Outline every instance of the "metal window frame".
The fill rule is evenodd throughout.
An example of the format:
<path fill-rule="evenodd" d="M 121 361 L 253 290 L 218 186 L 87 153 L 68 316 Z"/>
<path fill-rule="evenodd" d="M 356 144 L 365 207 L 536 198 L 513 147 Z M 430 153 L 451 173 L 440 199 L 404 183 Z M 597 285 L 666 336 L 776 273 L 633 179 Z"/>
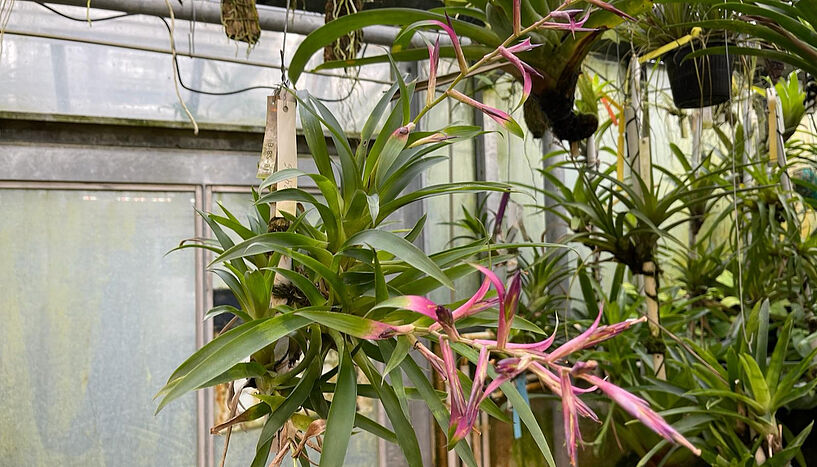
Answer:
<path fill-rule="evenodd" d="M 194 195 L 194 204 L 197 209 L 203 209 L 203 189 L 202 185 L 186 184 L 121 183 L 109 183 L 66 181 L 30 181 L 0 180 L 0 190 L 47 190 L 100 191 L 129 191 L 190 193 Z M 204 250 L 196 249 L 194 257 L 194 271 L 195 347 L 199 350 L 207 341 L 207 327 L 203 320 L 206 309 L 203 280 L 205 267 Z M 196 428 L 197 450 L 197 465 L 201 467 L 208 465 L 208 457 L 206 452 L 208 427 L 206 406 L 207 398 L 206 391 L 198 391 L 196 395 Z M 201 237 L 204 231 L 203 220 L 198 216 L 194 215 L 193 220 L 195 237 Z M 212 322 L 209 326 L 212 335 Z M 210 456 L 209 463 L 213 461 Z"/>

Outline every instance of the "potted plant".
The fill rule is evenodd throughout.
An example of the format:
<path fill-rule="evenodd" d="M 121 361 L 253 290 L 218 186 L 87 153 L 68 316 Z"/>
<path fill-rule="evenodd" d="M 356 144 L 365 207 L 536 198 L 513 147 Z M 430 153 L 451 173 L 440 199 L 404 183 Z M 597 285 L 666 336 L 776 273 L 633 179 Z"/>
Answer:
<path fill-rule="evenodd" d="M 708 5 L 701 3 L 673 3 L 657 4 L 630 27 L 630 32 L 634 44 L 642 54 L 653 51 L 686 37 L 692 35 L 692 40 L 666 53 L 662 56 L 670 83 L 674 103 L 679 109 L 705 107 L 720 104 L 729 100 L 731 95 L 731 69 L 728 57 L 725 53 L 715 53 L 690 57 L 694 52 L 711 47 L 724 47 L 726 42 L 725 33 L 721 30 L 702 30 L 696 26 L 702 21 L 716 19 L 719 13 Z"/>

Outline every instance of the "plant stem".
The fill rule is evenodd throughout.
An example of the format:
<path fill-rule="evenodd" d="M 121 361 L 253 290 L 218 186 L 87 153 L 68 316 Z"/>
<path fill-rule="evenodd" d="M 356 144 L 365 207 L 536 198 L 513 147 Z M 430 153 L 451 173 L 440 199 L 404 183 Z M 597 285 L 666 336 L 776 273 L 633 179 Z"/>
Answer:
<path fill-rule="evenodd" d="M 507 47 L 512 42 L 522 36 L 538 28 L 544 23 L 551 19 L 554 12 L 560 11 L 577 0 L 567 0 L 558 7 L 539 20 L 538 20 L 530 26 L 516 33 L 512 34 L 499 46 L 495 50 L 484 56 L 473 65 L 464 71 L 461 70 L 458 76 L 451 82 L 446 91 L 451 90 L 463 79 L 469 74 L 476 70 L 481 66 L 494 59 L 499 53 L 500 48 Z M 417 116 L 413 119 L 413 123 L 417 125 L 420 119 L 430 110 L 447 97 L 447 92 L 445 92 L 430 103 L 428 103 L 418 112 Z M 427 92 L 436 92 L 432 89 L 428 89 Z"/>

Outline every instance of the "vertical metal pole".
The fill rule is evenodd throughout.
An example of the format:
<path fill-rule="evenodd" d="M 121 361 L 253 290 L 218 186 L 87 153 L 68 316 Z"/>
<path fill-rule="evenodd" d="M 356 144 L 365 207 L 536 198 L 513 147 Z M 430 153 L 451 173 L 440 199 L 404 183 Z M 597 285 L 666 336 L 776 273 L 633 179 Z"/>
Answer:
<path fill-rule="evenodd" d="M 564 239 L 568 231 L 568 227 L 564 220 L 550 209 L 554 209 L 560 212 L 566 212 L 550 197 L 545 197 L 545 205 L 548 209 L 545 213 L 545 241 L 551 243 L 558 243 Z M 557 404 L 549 404 L 549 409 L 551 413 L 554 439 L 559 440 L 566 439 L 562 417 Z M 566 160 L 564 155 L 543 159 L 543 169 L 548 170 L 550 167 L 550 172 L 559 182 L 564 183 L 565 179 L 565 170 L 562 166 L 551 167 Z M 565 298 L 561 304 L 564 311 L 563 319 L 568 318 L 570 302 L 569 295 L 570 278 L 564 278 L 549 291 L 561 295 Z M 552 132 L 548 129 L 541 140 L 541 149 L 543 156 L 557 149 Z M 553 449 L 553 455 L 557 466 L 571 465 L 565 449 Z M 558 187 L 548 178 L 544 178 L 544 190 L 549 191 L 556 191 Z M 559 262 L 559 267 L 567 267 L 569 259 L 565 254 Z"/>
<path fill-rule="evenodd" d="M 546 197 L 545 204 L 548 209 L 545 213 L 545 241 L 551 243 L 559 243 L 566 238 L 568 231 L 568 226 L 566 222 L 558 213 L 565 214 L 566 210 L 550 197 Z M 562 164 L 565 160 L 565 155 L 561 154 L 543 160 L 543 169 L 548 170 L 559 183 L 565 183 L 565 170 Z M 552 292 L 563 295 L 565 299 L 562 305 L 566 315 L 569 311 L 569 295 L 570 283 L 569 278 L 564 278 L 552 288 Z M 543 155 L 548 154 L 558 148 L 555 144 L 552 132 L 548 129 L 541 140 L 541 150 Z M 544 178 L 544 189 L 549 192 L 558 191 L 557 186 L 548 178 Z M 569 259 L 566 254 L 560 261 L 560 266 L 567 267 Z"/>
<path fill-rule="evenodd" d="M 212 461 L 212 443 L 208 430 L 212 413 L 209 409 L 212 405 L 212 391 L 203 391 L 196 392 L 196 416 L 197 422 L 196 426 L 197 442 L 197 466 L 202 467 L 208 467 Z M 205 285 L 205 253 L 203 249 L 195 249 L 195 261 L 195 345 L 197 349 L 202 347 L 208 340 L 207 331 L 203 318 L 206 312 Z M 203 219 L 195 215 L 194 233 L 197 238 L 201 238 L 204 234 Z M 195 205 L 197 209 L 203 209 L 203 186 L 197 186 L 195 192 Z"/>

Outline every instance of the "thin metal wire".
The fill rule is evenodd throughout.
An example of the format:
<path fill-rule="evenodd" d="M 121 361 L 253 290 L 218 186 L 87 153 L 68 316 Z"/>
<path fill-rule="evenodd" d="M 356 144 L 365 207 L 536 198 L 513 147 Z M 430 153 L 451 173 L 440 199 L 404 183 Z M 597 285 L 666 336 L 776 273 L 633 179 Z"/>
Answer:
<path fill-rule="evenodd" d="M 290 0 L 287 0 L 284 25 L 283 30 L 283 34 L 282 47 L 280 51 L 281 65 L 281 85 L 285 87 L 289 84 L 286 76 L 285 57 L 287 36 L 288 36 L 287 32 L 289 20 Z"/>

